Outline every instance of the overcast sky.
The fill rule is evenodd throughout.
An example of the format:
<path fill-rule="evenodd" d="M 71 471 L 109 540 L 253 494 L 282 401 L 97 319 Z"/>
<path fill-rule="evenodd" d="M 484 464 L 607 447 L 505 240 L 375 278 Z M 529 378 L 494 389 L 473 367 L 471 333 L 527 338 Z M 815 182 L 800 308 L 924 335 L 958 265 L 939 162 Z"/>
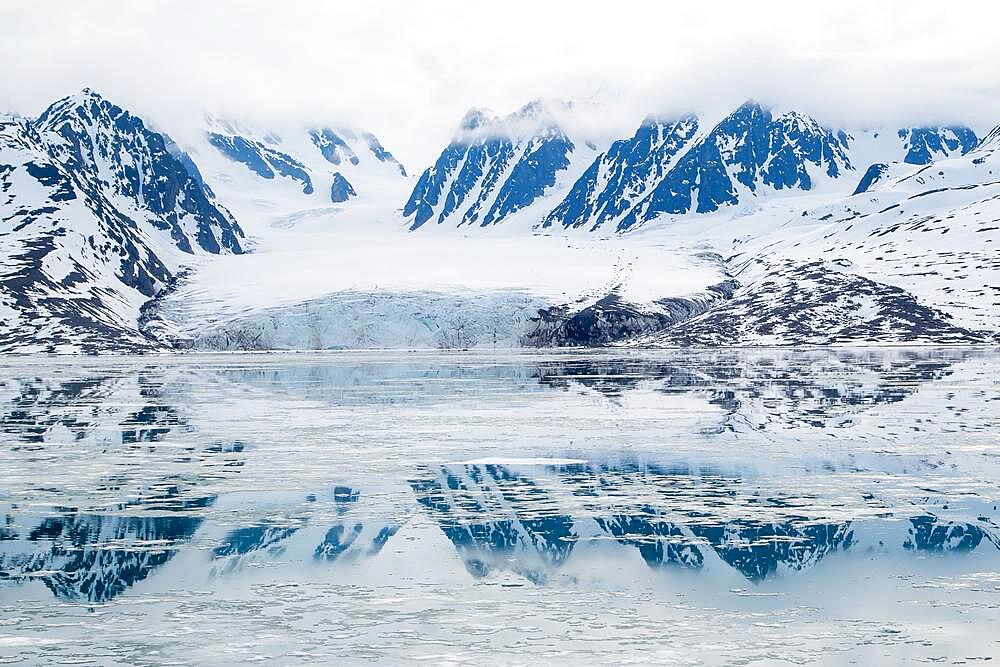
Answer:
<path fill-rule="evenodd" d="M 117 2 L 73 1 L 0 3 L 0 110 L 35 116 L 51 101 L 88 85 L 166 127 L 185 110 L 204 108 L 254 119 L 285 118 L 311 123 L 349 121 L 372 130 L 413 172 L 432 160 L 469 106 L 486 106 L 505 113 L 538 96 L 586 99 L 597 95 L 605 104 L 594 118 L 612 133 L 629 132 L 647 112 L 687 111 L 717 113 L 749 97 L 810 112 L 826 123 L 846 125 L 962 121 L 981 129 L 1000 122 L 1000 49 L 996 33 L 1000 10 L 992 1 L 879 2 L 670 2 L 518 0 L 481 1 L 225 2 L 218 0 Z"/>

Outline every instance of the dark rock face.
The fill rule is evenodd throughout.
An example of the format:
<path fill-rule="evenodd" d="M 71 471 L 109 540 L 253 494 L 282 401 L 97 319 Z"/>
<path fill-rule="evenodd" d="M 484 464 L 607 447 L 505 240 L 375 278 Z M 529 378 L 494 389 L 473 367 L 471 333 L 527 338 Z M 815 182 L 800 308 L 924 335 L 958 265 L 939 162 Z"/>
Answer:
<path fill-rule="evenodd" d="M 358 165 L 360 161 L 357 155 L 339 135 L 329 128 L 310 131 L 310 137 L 313 143 L 320 151 L 325 159 L 332 164 L 339 166 L 342 162 L 349 162 L 354 165 Z"/>
<path fill-rule="evenodd" d="M 407 173 L 404 167 L 388 150 L 384 148 L 375 135 L 369 132 L 365 132 L 362 136 L 368 146 L 369 150 L 375 158 L 381 162 L 393 164 L 398 168 L 401 176 L 406 177 Z"/>
<path fill-rule="evenodd" d="M 951 155 L 964 155 L 976 147 L 979 141 L 973 130 L 964 126 L 953 126 L 945 127 L 927 126 L 900 129 L 897 134 L 904 142 L 905 157 L 902 159 L 905 163 L 917 165 L 926 165 L 934 160 Z"/>
<path fill-rule="evenodd" d="M 199 173 L 189 171 L 190 158 L 180 158 L 179 149 L 168 150 L 173 143 L 162 135 L 147 128 L 141 120 L 86 88 L 80 95 L 58 101 L 48 108 L 33 124 L 46 144 L 48 155 L 67 169 L 83 190 L 98 190 L 106 196 L 122 195 L 133 202 L 138 210 L 149 214 L 147 221 L 168 233 L 180 249 L 190 253 L 192 241 L 209 253 L 241 252 L 239 239 L 243 234 L 229 213 L 216 205 L 205 190 Z M 103 176 L 105 167 L 111 178 Z"/>
<path fill-rule="evenodd" d="M 693 347 L 828 345 L 862 341 L 870 343 L 991 343 L 998 340 L 996 331 L 972 329 L 953 322 L 949 314 L 924 303 L 903 288 L 876 281 L 861 274 L 846 260 L 803 260 L 752 258 L 764 271 L 744 285 L 731 277 L 696 294 L 638 304 L 626 302 L 615 291 L 584 305 L 566 304 L 540 310 L 531 330 L 520 341 L 526 347 L 595 347 L 624 344 L 642 346 Z"/>
<path fill-rule="evenodd" d="M 854 195 L 860 194 L 868 191 L 888 173 L 889 167 L 883 163 L 875 163 L 869 167 L 863 176 L 853 194 Z"/>
<path fill-rule="evenodd" d="M 704 294 L 690 297 L 661 299 L 649 304 L 640 305 L 627 303 L 613 293 L 582 309 L 576 310 L 569 306 L 560 306 L 540 311 L 534 329 L 523 339 L 523 344 L 530 347 L 569 346 L 596 347 L 630 339 L 661 330 L 673 324 L 686 320 L 707 310 L 712 304 L 731 297 L 738 284 L 731 279 L 707 288 Z"/>
<path fill-rule="evenodd" d="M 356 192 L 348 180 L 338 172 L 333 173 L 333 181 L 331 187 L 331 201 L 334 203 L 341 203 L 357 196 Z"/>
<path fill-rule="evenodd" d="M 791 111 L 775 118 L 768 109 L 748 101 L 700 137 L 700 121 L 690 114 L 676 119 L 647 118 L 631 138 L 613 143 L 609 150 L 597 158 L 572 187 L 567 196 L 544 218 L 543 225 L 593 229 L 612 224 L 621 232 L 664 214 L 709 213 L 762 193 L 789 189 L 808 190 L 814 187 L 812 172 L 834 180 L 853 170 L 848 153 L 852 138 L 844 131 L 826 128 L 810 117 Z"/>

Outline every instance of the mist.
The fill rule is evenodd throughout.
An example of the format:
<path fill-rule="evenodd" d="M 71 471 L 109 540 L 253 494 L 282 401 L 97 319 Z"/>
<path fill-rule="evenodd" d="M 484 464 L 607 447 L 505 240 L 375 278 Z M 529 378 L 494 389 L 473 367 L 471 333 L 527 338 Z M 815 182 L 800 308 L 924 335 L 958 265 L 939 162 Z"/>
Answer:
<path fill-rule="evenodd" d="M 938 2 L 738 3 L 704 1 L 691 5 L 639 1 L 546 3 L 519 0 L 491 5 L 458 2 L 410 3 L 381 1 L 359 3 L 177 2 L 114 3 L 110 2 L 13 4 L 0 7 L 1 110 L 33 117 L 56 99 L 88 86 L 170 130 L 172 123 L 204 111 L 262 122 L 347 123 L 371 130 L 414 172 L 431 162 L 469 107 L 478 106 L 508 114 L 537 96 L 590 102 L 592 131 L 612 137 L 629 135 L 645 115 L 693 112 L 713 117 L 750 98 L 811 113 L 825 123 L 850 127 L 897 126 L 915 123 L 968 123 L 979 133 L 1000 121 L 1000 47 L 977 26 L 998 24 L 1000 9 L 991 3 L 951 2 L 946 14 Z"/>

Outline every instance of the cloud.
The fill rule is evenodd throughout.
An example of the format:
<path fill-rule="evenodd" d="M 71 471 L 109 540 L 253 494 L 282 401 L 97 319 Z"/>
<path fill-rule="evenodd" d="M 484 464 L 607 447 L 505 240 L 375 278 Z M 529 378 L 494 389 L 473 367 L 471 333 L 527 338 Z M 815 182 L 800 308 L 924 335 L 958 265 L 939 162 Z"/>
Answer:
<path fill-rule="evenodd" d="M 1 99 L 6 110 L 33 115 L 57 98 L 89 85 L 169 128 L 171 119 L 200 108 L 259 121 L 296 119 L 311 123 L 350 122 L 370 129 L 413 170 L 424 167 L 448 139 L 468 107 L 486 106 L 506 115 L 534 97 L 601 98 L 594 120 L 611 136 L 630 133 L 647 112 L 720 113 L 749 97 L 810 112 L 826 122 L 853 126 L 945 121 L 971 123 L 979 130 L 1000 121 L 1000 52 L 986 26 L 997 25 L 1000 11 L 992 2 L 793 2 L 743 3 L 706 0 L 688 4 L 620 0 L 616 2 L 547 2 L 516 0 L 494 3 L 385 1 L 317 3 L 153 1 L 130 3 L 95 1 L 60 3 L 4 3 L 0 11 Z"/>

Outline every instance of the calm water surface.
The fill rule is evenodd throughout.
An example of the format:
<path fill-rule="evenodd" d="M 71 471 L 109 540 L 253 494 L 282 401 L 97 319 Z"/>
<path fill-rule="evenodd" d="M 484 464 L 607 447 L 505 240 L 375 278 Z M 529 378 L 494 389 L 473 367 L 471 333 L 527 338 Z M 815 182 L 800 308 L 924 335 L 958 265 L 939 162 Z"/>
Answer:
<path fill-rule="evenodd" d="M 468 353 L 361 353 L 84 359 L 0 358 L 0 664 L 322 664 L 363 661 L 447 663 L 881 664 L 904 661 L 977 664 L 1000 656 L 1000 357 L 994 350 L 859 350 L 855 351 Z"/>

